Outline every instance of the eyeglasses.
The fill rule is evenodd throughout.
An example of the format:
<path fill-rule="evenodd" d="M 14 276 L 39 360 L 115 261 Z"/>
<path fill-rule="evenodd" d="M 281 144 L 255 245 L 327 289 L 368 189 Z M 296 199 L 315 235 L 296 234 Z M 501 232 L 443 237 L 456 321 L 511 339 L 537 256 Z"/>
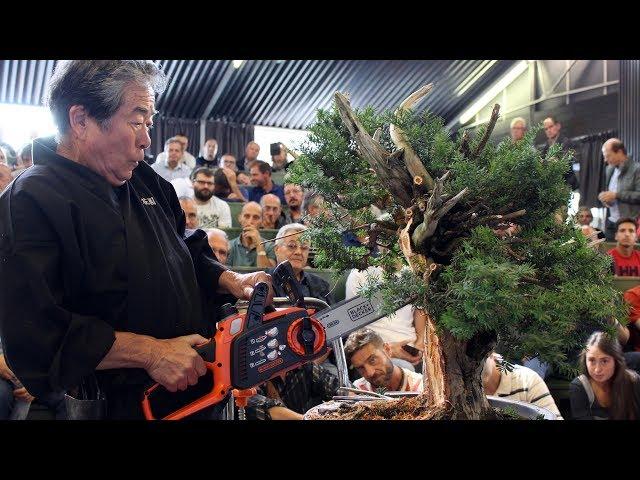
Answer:
<path fill-rule="evenodd" d="M 284 244 L 284 246 L 291 251 L 295 251 L 298 247 L 303 252 L 307 252 L 311 249 L 309 245 L 302 245 L 297 243 L 292 242 Z"/>

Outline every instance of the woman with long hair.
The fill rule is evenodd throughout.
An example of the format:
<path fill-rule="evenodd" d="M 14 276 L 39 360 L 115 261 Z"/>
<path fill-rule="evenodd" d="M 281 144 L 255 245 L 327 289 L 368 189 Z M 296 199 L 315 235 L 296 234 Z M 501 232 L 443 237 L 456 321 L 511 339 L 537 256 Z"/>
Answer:
<path fill-rule="evenodd" d="M 570 389 L 570 400 L 573 419 L 591 419 L 636 420 L 640 419 L 640 376 L 626 367 L 621 347 L 617 339 L 603 332 L 595 332 L 590 336 L 580 357 L 580 366 L 583 373 L 571 382 Z"/>

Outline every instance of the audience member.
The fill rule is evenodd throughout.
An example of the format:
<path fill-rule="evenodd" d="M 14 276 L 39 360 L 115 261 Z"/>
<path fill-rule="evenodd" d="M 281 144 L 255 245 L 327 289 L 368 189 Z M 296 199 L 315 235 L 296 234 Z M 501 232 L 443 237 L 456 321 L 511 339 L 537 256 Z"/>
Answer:
<path fill-rule="evenodd" d="M 605 227 L 606 240 L 612 241 L 616 232 L 616 222 L 623 217 L 636 219 L 640 214 L 640 168 L 637 163 L 628 157 L 624 144 L 618 138 L 611 138 L 604 143 L 602 149 L 604 160 L 607 164 L 606 183 L 608 190 L 599 193 L 598 198 L 607 208 L 607 215 Z"/>
<path fill-rule="evenodd" d="M 561 146 L 563 154 L 570 150 L 574 150 L 574 154 L 573 163 L 576 164 L 580 161 L 575 155 L 575 151 L 573 143 L 565 136 L 561 136 L 560 133 L 562 126 L 553 116 L 549 116 L 543 121 L 543 125 L 547 140 L 541 152 L 543 157 L 546 157 L 550 147 L 556 143 Z M 579 187 L 579 181 L 573 170 L 571 165 L 564 176 L 566 183 L 570 186 L 572 190 L 577 190 Z"/>
<path fill-rule="evenodd" d="M 631 349 L 639 353 L 640 351 L 640 284 L 625 291 L 623 296 L 625 300 L 630 307 L 629 315 L 627 327 L 629 334 L 629 338 L 627 344 Z"/>
<path fill-rule="evenodd" d="M 281 142 L 279 145 L 280 150 L 278 154 L 271 156 L 272 162 L 272 171 L 274 172 L 286 169 L 287 163 L 287 154 L 288 154 L 287 150 Z"/>
<path fill-rule="evenodd" d="M 616 224 L 616 229 L 615 239 L 617 243 L 616 247 L 609 250 L 607 253 L 613 257 L 613 263 L 614 274 L 618 276 L 632 276 L 636 277 L 640 276 L 640 253 L 635 249 L 636 235 L 636 224 L 634 219 L 630 218 L 620 218 Z"/>
<path fill-rule="evenodd" d="M 178 197 L 182 209 L 185 215 L 186 221 L 186 228 L 191 229 L 195 229 L 199 227 L 198 212 L 196 203 L 194 199 L 188 196 Z"/>
<path fill-rule="evenodd" d="M 289 183 L 284 184 L 284 194 L 286 203 L 289 209 L 285 217 L 286 223 L 300 223 L 302 216 L 302 204 L 304 196 L 303 188 L 300 185 Z"/>
<path fill-rule="evenodd" d="M 374 330 L 367 328 L 363 328 L 350 334 L 345 344 L 344 350 L 347 363 L 362 376 L 353 383 L 355 387 L 362 390 L 383 393 L 388 391 L 423 392 L 423 380 L 422 375 L 408 369 L 402 368 L 392 362 L 391 355 L 391 347 Z"/>
<path fill-rule="evenodd" d="M 197 206 L 198 222 L 202 228 L 230 228 L 232 224 L 230 209 L 229 205 L 225 201 L 214 196 L 214 173 L 206 167 L 199 167 L 194 173 L 193 189 L 195 202 Z"/>
<path fill-rule="evenodd" d="M 10 167 L 5 163 L 0 163 L 0 193 L 10 184 L 13 179 Z"/>
<path fill-rule="evenodd" d="M 188 145 L 188 137 L 182 133 L 178 133 L 171 138 L 179 142 L 182 148 L 182 153 L 180 157 L 180 163 L 186 167 L 190 173 L 195 167 L 195 158 L 187 151 Z M 154 164 L 158 163 L 163 163 L 167 160 L 166 143 L 165 144 L 165 151 L 159 153 Z"/>
<path fill-rule="evenodd" d="M 207 229 L 208 241 L 210 246 L 217 258 L 220 263 L 226 264 L 228 259 L 229 251 L 229 242 L 227 234 L 222 230 L 217 228 Z"/>
<path fill-rule="evenodd" d="M 308 228 L 301 224 L 294 223 L 281 227 L 276 236 L 274 252 L 275 250 L 277 265 L 286 260 L 290 262 L 296 277 L 300 284 L 304 296 L 317 298 L 322 300 L 330 305 L 334 303 L 334 299 L 331 290 L 330 284 L 320 276 L 306 270 L 309 251 L 310 247 L 308 242 L 302 240 L 302 233 Z M 287 296 L 285 290 L 279 285 L 274 284 L 274 291 L 276 296 Z"/>
<path fill-rule="evenodd" d="M 284 192 L 283 187 L 272 182 L 272 171 L 270 166 L 265 162 L 261 161 L 257 161 L 251 166 L 250 171 L 251 177 L 254 188 L 249 193 L 249 201 L 259 202 L 263 195 L 270 193 L 277 195 L 280 199 L 281 203 L 285 203 Z"/>
<path fill-rule="evenodd" d="M 510 126 L 510 133 L 512 142 L 516 143 L 523 139 L 527 130 L 526 124 L 526 120 L 521 117 L 516 117 L 511 121 Z"/>
<path fill-rule="evenodd" d="M 236 175 L 238 171 L 236 159 L 232 154 L 228 153 L 226 153 L 221 157 L 220 162 L 220 167 L 223 167 L 233 171 Z"/>
<path fill-rule="evenodd" d="M 20 173 L 26 169 L 33 165 L 32 154 L 32 144 L 28 143 L 21 148 L 18 154 L 17 158 L 17 162 L 16 169 L 12 173 L 12 177 L 16 177 Z"/>
<path fill-rule="evenodd" d="M 260 147 L 255 141 L 250 141 L 247 145 L 245 149 L 245 154 L 243 158 L 237 160 L 237 165 L 238 171 L 248 171 L 249 169 L 248 164 L 257 160 L 260 151 Z"/>
<path fill-rule="evenodd" d="M 286 217 L 282 212 L 280 199 L 275 194 L 267 194 L 261 197 L 260 203 L 262 210 L 263 219 L 262 220 L 262 228 L 269 229 L 277 229 L 287 224 Z"/>
<path fill-rule="evenodd" d="M 570 387 L 570 398 L 572 417 L 576 419 L 595 420 L 636 420 L 640 418 L 640 378 L 637 373 L 627 368 L 620 344 L 616 339 L 602 332 L 595 332 L 590 336 L 580 357 L 580 366 L 582 374 L 572 381 Z"/>
<path fill-rule="evenodd" d="M 319 194 L 313 191 L 308 191 L 304 193 L 302 205 L 303 223 L 309 223 L 309 219 L 312 217 L 318 216 L 321 212 L 325 210 L 325 205 L 324 198 Z"/>
<path fill-rule="evenodd" d="M 596 228 L 591 226 L 593 219 L 593 215 L 590 208 L 583 206 L 578 208 L 578 210 L 575 216 L 575 221 L 578 227 L 583 234 L 588 237 L 591 236 L 597 236 L 597 238 L 606 238 L 603 232 Z"/>
<path fill-rule="evenodd" d="M 202 148 L 199 157 L 197 157 L 195 161 L 196 167 L 206 167 L 215 170 L 218 162 L 217 157 L 218 146 L 217 139 L 212 138 L 207 139 Z"/>
<path fill-rule="evenodd" d="M 507 371 L 506 366 L 499 369 L 497 363 L 502 361 L 501 356 L 492 351 L 485 361 L 482 372 L 483 387 L 486 395 L 496 396 L 526 402 L 548 410 L 562 418 L 545 382 L 534 370 L 520 365 L 513 365 L 513 371 Z"/>
<path fill-rule="evenodd" d="M 247 173 L 243 171 L 239 171 L 236 176 L 237 181 L 238 185 L 247 187 L 252 185 L 251 184 L 251 178 Z"/>
<path fill-rule="evenodd" d="M 172 137 L 165 142 L 165 156 L 162 160 L 159 155 L 156 162 L 150 167 L 166 180 L 170 182 L 174 179 L 188 177 L 192 171 L 188 166 L 181 162 L 181 158 L 183 153 L 183 149 L 182 144 L 176 137 Z"/>
<path fill-rule="evenodd" d="M 238 186 L 235 173 L 233 170 L 223 167 L 216 170 L 214 174 L 214 195 L 217 197 L 226 201 L 237 201 L 246 202 L 249 195 L 246 188 Z"/>
<path fill-rule="evenodd" d="M 238 219 L 242 228 L 242 232 L 238 237 L 231 240 L 229 244 L 229 252 L 228 265 L 233 266 L 245 266 L 265 268 L 274 267 L 276 264 L 276 258 L 272 242 L 263 243 L 264 239 L 260 235 L 259 230 L 262 220 L 262 210 L 259 204 L 255 202 L 248 202 L 243 207 L 239 215 Z"/>

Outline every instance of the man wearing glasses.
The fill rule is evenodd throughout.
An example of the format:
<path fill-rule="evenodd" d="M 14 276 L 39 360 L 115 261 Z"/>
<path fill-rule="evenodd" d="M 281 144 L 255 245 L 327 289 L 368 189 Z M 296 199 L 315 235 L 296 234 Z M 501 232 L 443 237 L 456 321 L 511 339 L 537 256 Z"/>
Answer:
<path fill-rule="evenodd" d="M 199 224 L 201 228 L 230 228 L 232 223 L 230 208 L 226 202 L 214 196 L 214 174 L 212 170 L 206 167 L 200 167 L 194 173 L 194 179 L 193 183 L 194 197 L 197 208 Z"/>
<path fill-rule="evenodd" d="M 334 300 L 329 283 L 319 276 L 304 270 L 306 266 L 310 248 L 309 243 L 301 240 L 301 235 L 307 228 L 303 225 L 298 223 L 294 223 L 283 226 L 277 233 L 275 245 L 275 252 L 278 264 L 287 260 L 291 263 L 294 273 L 301 286 L 304 297 L 314 297 L 325 301 L 330 305 L 334 303 Z M 274 285 L 275 296 L 287 296 L 283 288 L 278 285 Z"/>

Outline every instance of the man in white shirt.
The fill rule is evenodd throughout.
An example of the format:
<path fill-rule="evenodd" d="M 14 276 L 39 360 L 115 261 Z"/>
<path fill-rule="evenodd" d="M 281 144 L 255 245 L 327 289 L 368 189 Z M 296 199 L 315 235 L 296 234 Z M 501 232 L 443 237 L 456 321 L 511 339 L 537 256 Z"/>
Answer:
<path fill-rule="evenodd" d="M 190 154 L 187 150 L 188 146 L 188 137 L 183 133 L 179 133 L 172 137 L 180 143 L 182 147 L 182 154 L 180 158 L 180 163 L 184 165 L 191 171 L 195 168 L 196 164 L 196 160 L 194 156 Z M 167 152 L 166 151 L 159 153 L 154 164 L 166 161 L 167 157 Z"/>
<path fill-rule="evenodd" d="M 423 350 L 426 321 L 426 317 L 421 310 L 417 310 L 410 304 L 396 311 L 394 315 L 384 317 L 371 324 L 367 327 L 374 331 L 389 345 L 393 362 L 405 368 L 410 369 L 421 368 L 422 355 L 410 355 L 402 346 L 410 344 L 419 350 Z M 346 281 L 346 299 L 351 298 L 357 295 L 364 286 L 368 284 L 369 279 L 380 279 L 382 275 L 382 268 L 371 266 L 365 270 L 352 269 Z"/>
<path fill-rule="evenodd" d="M 160 160 L 160 157 L 152 166 L 153 170 L 166 180 L 170 182 L 175 179 L 189 177 L 191 169 L 182 163 L 180 160 L 183 153 L 182 144 L 174 136 L 165 142 L 165 160 Z"/>
<path fill-rule="evenodd" d="M 194 173 L 194 179 L 193 183 L 194 197 L 198 212 L 198 218 L 200 227 L 204 229 L 213 228 L 230 228 L 232 223 L 230 208 L 226 202 L 214 196 L 214 172 L 206 167 L 200 167 Z"/>
<path fill-rule="evenodd" d="M 498 368 L 497 362 L 502 362 L 502 357 L 493 351 L 487 358 L 483 367 L 482 377 L 485 394 L 526 402 L 548 410 L 562 418 L 545 382 L 536 372 L 526 367 L 514 364 L 514 368 L 510 373 L 504 368 Z"/>

